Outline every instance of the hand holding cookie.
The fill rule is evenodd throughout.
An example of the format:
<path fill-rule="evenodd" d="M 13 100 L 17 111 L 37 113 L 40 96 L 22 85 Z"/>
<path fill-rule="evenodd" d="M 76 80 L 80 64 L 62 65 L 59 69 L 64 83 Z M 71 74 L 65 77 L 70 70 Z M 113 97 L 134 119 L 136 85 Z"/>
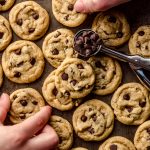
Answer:
<path fill-rule="evenodd" d="M 51 111 L 50 107 L 46 107 L 42 108 L 40 112 L 38 112 L 35 116 L 31 117 L 25 121 L 19 124 L 12 126 L 4 126 L 3 123 L 5 119 L 10 106 L 9 100 L 9 96 L 6 94 L 2 94 L 2 95 L 0 98 L 0 137 L 2 137 L 0 141 L 0 149 L 7 150 L 9 149 L 14 150 L 27 150 L 25 149 L 32 150 L 34 149 L 39 150 L 43 149 L 45 150 L 54 149 L 58 142 L 58 138 L 55 131 L 54 132 L 53 128 L 46 124 L 49 118 Z"/>

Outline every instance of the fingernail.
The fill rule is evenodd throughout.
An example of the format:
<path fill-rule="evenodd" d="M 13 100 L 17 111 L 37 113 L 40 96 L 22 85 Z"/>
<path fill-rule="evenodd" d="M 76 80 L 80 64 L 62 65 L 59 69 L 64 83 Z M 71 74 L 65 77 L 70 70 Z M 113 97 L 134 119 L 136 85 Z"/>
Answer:
<path fill-rule="evenodd" d="M 79 12 L 83 12 L 84 10 L 84 8 L 82 0 L 78 0 L 75 5 L 76 6 L 74 6 L 76 11 Z"/>

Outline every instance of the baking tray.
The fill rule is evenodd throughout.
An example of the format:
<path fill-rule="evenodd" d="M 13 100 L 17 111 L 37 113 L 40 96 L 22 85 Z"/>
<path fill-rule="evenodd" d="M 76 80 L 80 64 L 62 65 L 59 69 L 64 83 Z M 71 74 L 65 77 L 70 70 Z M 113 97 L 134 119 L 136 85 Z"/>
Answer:
<path fill-rule="evenodd" d="M 130 24 L 132 33 L 141 25 L 143 25 L 150 24 L 150 0 L 132 0 L 132 1 L 128 3 L 115 8 L 120 10 L 125 13 Z M 44 72 L 41 78 L 30 84 L 17 84 L 10 81 L 5 77 L 4 76 L 4 81 L 2 86 L 0 90 L 0 95 L 3 91 L 9 94 L 18 89 L 27 87 L 31 87 L 37 90 L 42 94 L 41 90 L 43 83 L 45 79 L 54 68 L 51 66 L 46 62 L 46 64 Z M 38 3 L 47 10 L 51 19 L 49 29 L 47 33 L 42 39 L 35 41 L 35 42 L 41 49 L 43 40 L 48 33 L 60 28 L 64 27 L 64 26 L 57 22 L 52 13 L 51 4 L 51 0 L 36 0 L 37 4 Z M 119 136 L 123 136 L 133 141 L 135 130 L 136 132 L 137 126 L 130 126 L 124 125 L 115 119 L 115 124 L 114 129 L 110 136 L 109 137 L 118 135 Z M 127 63 L 124 63 L 120 62 L 121 66 L 122 66 L 123 76 L 123 80 L 121 84 L 131 82 L 139 82 Z M 99 146 L 103 141 L 101 142 L 86 142 L 76 136 L 75 132 L 74 134 L 74 138 L 73 147 L 81 146 L 84 147 L 88 148 L 88 150 L 97 150 Z M 95 17 L 96 13 L 90 15 L 89 16 L 85 22 L 80 26 L 76 28 L 69 28 L 73 31 L 76 32 L 81 29 L 86 28 L 90 28 L 94 17 Z M 67 119 L 72 125 L 72 116 L 74 109 L 70 111 L 64 112 L 59 111 L 55 109 L 53 109 L 53 114 L 55 114 L 63 117 Z M 85 99 L 87 100 L 95 98 L 99 99 L 105 102 L 110 105 L 110 103 L 112 95 L 104 96 L 98 96 L 91 94 Z M 126 44 L 117 50 L 119 50 L 128 53 L 128 44 Z M 20 39 L 13 33 L 13 38 L 12 42 Z M 9 11 L 0 14 L 8 18 Z M 16 0 L 16 4 L 17 3 L 21 2 L 26 0 Z M 1 60 L 2 51 L 0 54 L 0 62 Z"/>

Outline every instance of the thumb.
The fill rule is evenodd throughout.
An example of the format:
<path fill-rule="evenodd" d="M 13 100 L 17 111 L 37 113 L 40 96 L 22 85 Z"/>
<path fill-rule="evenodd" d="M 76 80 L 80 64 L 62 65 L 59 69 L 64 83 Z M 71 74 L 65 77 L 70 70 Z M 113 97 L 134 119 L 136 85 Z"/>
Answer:
<path fill-rule="evenodd" d="M 110 8 L 118 5 L 122 3 L 124 3 L 130 0 L 77 0 L 77 1 L 74 7 L 76 8 L 74 9 L 78 12 L 82 12 L 86 13 L 90 12 L 103 11 L 104 11 Z"/>
<path fill-rule="evenodd" d="M 10 103 L 9 96 L 7 94 L 3 93 L 0 98 L 0 124 L 3 123 L 6 117 L 7 113 L 8 112 L 10 107 Z"/>

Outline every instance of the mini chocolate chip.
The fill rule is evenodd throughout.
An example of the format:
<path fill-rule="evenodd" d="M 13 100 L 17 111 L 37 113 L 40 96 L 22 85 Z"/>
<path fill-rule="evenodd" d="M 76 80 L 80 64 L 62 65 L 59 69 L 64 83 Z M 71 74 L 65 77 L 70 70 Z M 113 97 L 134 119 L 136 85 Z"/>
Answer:
<path fill-rule="evenodd" d="M 6 1 L 7 0 L 1 0 L 0 3 L 0 5 L 3 5 L 1 6 L 5 5 Z"/>
<path fill-rule="evenodd" d="M 63 80 L 68 80 L 68 75 L 69 74 L 63 73 L 61 77 L 62 77 Z"/>
<path fill-rule="evenodd" d="M 18 49 L 14 51 L 16 55 L 20 55 L 21 53 L 21 49 Z"/>
<path fill-rule="evenodd" d="M 69 91 L 65 91 L 64 95 L 68 97 L 70 96 L 70 92 Z"/>
<path fill-rule="evenodd" d="M 150 134 L 150 128 L 148 128 L 147 131 L 148 134 Z"/>
<path fill-rule="evenodd" d="M 145 107 L 146 103 L 144 100 L 143 102 L 139 102 L 139 104 L 141 107 Z"/>
<path fill-rule="evenodd" d="M 28 104 L 26 100 L 21 100 L 20 103 L 22 106 L 27 106 L 27 104 Z"/>
<path fill-rule="evenodd" d="M 148 46 L 145 46 L 145 49 L 148 50 Z"/>
<path fill-rule="evenodd" d="M 116 23 L 116 17 L 112 16 L 108 16 L 108 17 L 107 21 L 112 23 Z"/>
<path fill-rule="evenodd" d="M 129 94 L 125 94 L 123 97 L 123 99 L 128 100 L 130 100 L 130 95 Z"/>
<path fill-rule="evenodd" d="M 93 128 L 92 127 L 88 129 L 88 131 L 89 133 L 94 134 L 95 132 Z"/>
<path fill-rule="evenodd" d="M 99 38 L 97 34 L 93 33 L 90 38 L 91 40 L 95 41 L 99 40 L 97 39 Z"/>
<path fill-rule="evenodd" d="M 37 20 L 39 18 L 39 14 L 35 12 L 33 12 L 32 15 L 35 20 Z"/>
<path fill-rule="evenodd" d="M 98 68 L 102 68 L 102 65 L 100 61 L 96 61 L 95 64 L 96 67 Z"/>
<path fill-rule="evenodd" d="M 74 9 L 74 5 L 73 4 L 69 4 L 68 6 L 68 10 L 72 11 Z"/>
<path fill-rule="evenodd" d="M 141 36 L 142 36 L 146 33 L 144 31 L 140 31 L 137 33 Z"/>
<path fill-rule="evenodd" d="M 19 117 L 22 119 L 25 119 L 26 118 L 25 114 Z"/>
<path fill-rule="evenodd" d="M 52 92 L 55 97 L 58 93 L 58 91 L 56 87 L 54 87 L 54 90 L 53 88 Z"/>
<path fill-rule="evenodd" d="M 33 33 L 35 30 L 35 28 L 29 28 L 29 33 Z"/>
<path fill-rule="evenodd" d="M 62 137 L 59 137 L 59 144 L 61 144 L 63 142 Z"/>
<path fill-rule="evenodd" d="M 22 26 L 23 22 L 23 20 L 21 19 L 17 19 L 16 23 L 20 26 Z"/>
<path fill-rule="evenodd" d="M 116 33 L 117 37 L 118 38 L 122 38 L 123 37 L 123 33 L 120 31 L 119 31 Z"/>
<path fill-rule="evenodd" d="M 80 38 L 79 40 L 75 41 L 75 44 L 82 46 L 81 45 L 83 46 L 83 42 Z"/>
<path fill-rule="evenodd" d="M 56 47 L 54 50 L 53 48 L 52 54 L 54 55 L 58 55 L 59 53 L 58 49 Z"/>
<path fill-rule="evenodd" d="M 98 119 L 97 118 L 96 114 L 94 114 L 91 116 L 94 122 Z"/>
<path fill-rule="evenodd" d="M 141 45 L 139 41 L 136 42 L 136 47 L 139 48 L 141 47 Z"/>
<path fill-rule="evenodd" d="M 67 15 L 63 18 L 67 21 L 68 21 L 69 17 L 69 15 Z"/>
<path fill-rule="evenodd" d="M 81 119 L 83 122 L 86 122 L 87 118 L 84 114 L 83 116 L 82 114 Z"/>
<path fill-rule="evenodd" d="M 53 36 L 56 38 L 60 36 L 61 34 L 61 32 L 57 31 L 57 34 Z"/>
<path fill-rule="evenodd" d="M 74 87 L 76 85 L 77 81 L 78 80 L 72 80 L 71 82 L 73 85 Z"/>
<path fill-rule="evenodd" d="M 14 101 L 17 97 L 17 95 L 14 95 L 13 97 Z"/>
<path fill-rule="evenodd" d="M 92 108 L 89 108 L 89 111 L 92 111 Z"/>
<path fill-rule="evenodd" d="M 83 65 L 81 64 L 77 64 L 77 68 L 80 69 L 84 69 Z"/>
<path fill-rule="evenodd" d="M 91 42 L 90 38 L 89 37 L 85 37 L 84 40 L 85 45 L 86 44 L 90 44 Z"/>
<path fill-rule="evenodd" d="M 24 63 L 22 60 L 21 62 L 16 65 L 18 67 L 22 66 Z"/>
<path fill-rule="evenodd" d="M 110 150 L 117 150 L 117 145 L 113 144 L 111 145 L 110 146 Z"/>
<path fill-rule="evenodd" d="M 0 32 L 0 39 L 2 39 L 4 34 L 3 32 Z"/>
<path fill-rule="evenodd" d="M 67 44 L 69 41 L 67 38 L 65 42 Z"/>
<path fill-rule="evenodd" d="M 132 106 L 125 106 L 125 107 L 128 111 L 129 113 L 132 112 L 133 108 Z"/>
<path fill-rule="evenodd" d="M 37 105 L 39 103 L 37 101 L 33 101 L 32 104 Z"/>
<path fill-rule="evenodd" d="M 36 60 L 33 56 L 30 60 L 30 64 L 33 65 L 36 63 Z"/>
<path fill-rule="evenodd" d="M 103 85 L 101 88 L 101 89 L 105 89 L 107 87 Z"/>
<path fill-rule="evenodd" d="M 17 71 L 14 73 L 14 77 L 19 78 L 21 75 L 21 73 Z"/>

